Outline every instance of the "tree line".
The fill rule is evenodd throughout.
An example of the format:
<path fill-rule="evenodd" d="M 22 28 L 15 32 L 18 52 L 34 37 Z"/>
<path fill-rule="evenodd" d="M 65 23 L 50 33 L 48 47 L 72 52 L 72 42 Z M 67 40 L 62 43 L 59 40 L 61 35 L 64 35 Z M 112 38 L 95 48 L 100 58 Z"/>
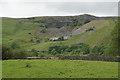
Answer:
<path fill-rule="evenodd" d="M 88 45 L 90 44 L 80 43 L 78 44 L 74 44 L 70 46 L 64 46 L 66 45 L 58 46 L 60 45 L 56 46 L 51 46 L 49 49 L 48 53 L 49 53 L 55 56 L 63 56 L 68 55 L 72 56 L 85 55 L 99 56 L 104 54 L 105 47 L 103 46 L 95 46 L 92 48 Z"/>
<path fill-rule="evenodd" d="M 3 44 L 2 47 L 2 58 L 3 60 L 7 59 L 18 58 L 25 58 L 26 56 L 25 50 L 24 49 L 20 49 L 22 48 L 17 44 L 14 42 L 10 45 L 10 46 L 6 44 Z"/>

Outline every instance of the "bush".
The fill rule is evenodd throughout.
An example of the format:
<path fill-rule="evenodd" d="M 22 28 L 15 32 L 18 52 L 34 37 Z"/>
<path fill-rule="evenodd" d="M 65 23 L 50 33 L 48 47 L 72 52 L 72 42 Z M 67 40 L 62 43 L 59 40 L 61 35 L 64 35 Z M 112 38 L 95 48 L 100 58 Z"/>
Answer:
<path fill-rule="evenodd" d="M 57 53 L 55 49 L 52 49 L 51 54 L 56 55 Z"/>
<path fill-rule="evenodd" d="M 69 47 L 67 46 L 53 46 L 49 48 L 49 53 L 54 53 L 54 55 L 57 53 L 61 54 L 63 52 Z"/>
<path fill-rule="evenodd" d="M 71 53 L 74 54 L 80 54 L 81 50 L 82 49 L 75 49 L 74 51 L 73 49 Z"/>
<path fill-rule="evenodd" d="M 71 27 L 75 27 L 77 25 L 75 23 L 71 23 L 70 25 Z"/>
<path fill-rule="evenodd" d="M 92 53 L 95 54 L 101 55 L 105 53 L 104 52 L 105 47 L 103 46 L 94 46 L 92 50 Z"/>
<path fill-rule="evenodd" d="M 47 31 L 47 28 L 43 27 L 42 29 L 41 27 L 41 32 L 44 33 Z"/>
<path fill-rule="evenodd" d="M 45 57 L 45 55 L 43 54 L 41 54 L 40 57 Z"/>
<path fill-rule="evenodd" d="M 77 22 L 77 26 L 81 26 L 83 24 L 81 22 Z"/>
<path fill-rule="evenodd" d="M 18 58 L 19 59 L 27 57 L 26 56 L 26 54 L 24 50 L 22 49 L 17 49 L 15 50 L 12 51 L 13 56 L 12 54 L 13 57 L 11 58 L 16 58 L 17 59 Z"/>
<path fill-rule="evenodd" d="M 2 48 L 2 59 L 4 60 L 13 58 L 12 57 L 12 51 L 10 47 L 5 45 L 3 45 Z"/>
<path fill-rule="evenodd" d="M 30 31 L 28 34 L 31 35 Z"/>
<path fill-rule="evenodd" d="M 85 24 L 90 22 L 91 21 L 88 17 L 88 19 L 86 19 L 84 23 L 85 23 Z"/>
<path fill-rule="evenodd" d="M 120 46 L 119 41 L 120 43 L 120 22 L 119 19 L 116 23 L 116 24 L 112 32 L 111 33 L 111 39 L 109 43 L 108 48 L 106 50 L 106 55 L 111 57 L 114 56 L 120 56 L 119 49 L 120 51 L 120 47 L 118 46 Z"/>
<path fill-rule="evenodd" d="M 64 41 L 64 36 L 60 36 L 62 37 L 59 37 L 57 41 Z"/>
<path fill-rule="evenodd" d="M 37 43 L 40 43 L 40 40 L 36 40 Z"/>
<path fill-rule="evenodd" d="M 81 44 L 75 44 L 70 47 L 69 51 L 73 51 L 74 49 L 74 54 L 76 51 L 76 53 L 80 52 L 84 54 L 89 54 L 90 52 L 90 46 L 89 45 L 84 43 L 79 43 Z"/>
<path fill-rule="evenodd" d="M 40 24 L 40 27 L 44 27 L 44 25 L 42 24 Z"/>
<path fill-rule="evenodd" d="M 86 32 L 89 31 L 93 31 L 94 29 L 92 26 L 90 29 L 89 27 L 86 31 Z"/>
<path fill-rule="evenodd" d="M 28 63 L 27 62 L 25 67 L 30 68 L 32 66 Z"/>
<path fill-rule="evenodd" d="M 38 57 L 38 52 L 34 49 L 32 49 L 33 55 L 34 56 Z"/>
<path fill-rule="evenodd" d="M 11 48 L 14 49 L 20 48 L 20 46 L 16 43 L 14 41 L 11 45 Z"/>
<path fill-rule="evenodd" d="M 33 43 L 35 41 L 32 39 L 29 41 Z"/>
<path fill-rule="evenodd" d="M 26 54 L 24 50 L 22 49 L 13 49 L 8 46 L 4 45 L 3 44 L 2 51 L 2 59 L 4 60 L 8 59 L 21 58 L 25 58 L 26 56 Z"/>
<path fill-rule="evenodd" d="M 59 54 L 54 55 L 57 57 L 61 57 L 63 55 Z"/>
<path fill-rule="evenodd" d="M 81 54 L 81 53 L 85 54 L 89 54 L 90 52 L 90 48 L 88 44 L 81 43 L 79 44 L 75 44 L 69 47 L 67 46 L 61 45 L 63 46 L 53 46 L 49 48 L 49 53 L 54 54 L 52 55 L 63 54 L 64 52 L 64 56 L 66 52 L 67 53 L 70 54 L 68 53 L 77 54 Z"/>
<path fill-rule="evenodd" d="M 78 19 L 73 19 L 71 24 L 69 25 L 72 27 L 73 27 L 77 26 L 78 21 L 76 20 Z"/>

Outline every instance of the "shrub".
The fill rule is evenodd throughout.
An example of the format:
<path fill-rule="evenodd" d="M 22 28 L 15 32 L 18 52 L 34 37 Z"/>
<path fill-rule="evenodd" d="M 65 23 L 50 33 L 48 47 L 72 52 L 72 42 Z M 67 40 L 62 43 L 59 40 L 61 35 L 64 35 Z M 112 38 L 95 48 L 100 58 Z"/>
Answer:
<path fill-rule="evenodd" d="M 38 57 L 38 53 L 37 50 L 33 49 L 32 48 L 33 56 L 34 56 Z"/>
<path fill-rule="evenodd" d="M 62 36 L 58 38 L 58 41 L 64 41 L 64 36 Z"/>
<path fill-rule="evenodd" d="M 69 46 L 53 46 L 49 48 L 49 51 L 51 54 L 52 50 L 56 51 L 56 53 L 59 53 L 60 55 L 60 53 L 65 51 L 68 47 Z"/>
<path fill-rule="evenodd" d="M 83 24 L 81 22 L 77 22 L 77 26 L 81 26 Z"/>
<path fill-rule="evenodd" d="M 104 51 L 105 47 L 103 46 L 94 46 L 92 50 L 93 55 L 94 54 L 98 54 L 100 55 L 104 54 Z"/>
<path fill-rule="evenodd" d="M 86 32 L 89 31 L 93 31 L 94 29 L 95 28 L 91 27 L 87 29 Z"/>
<path fill-rule="evenodd" d="M 67 50 L 72 51 L 74 50 L 74 54 L 78 53 L 78 52 L 82 52 L 84 54 L 89 54 L 90 52 L 90 46 L 89 45 L 84 43 L 79 43 L 81 44 L 75 44 L 71 46 L 71 47 Z M 76 52 L 77 53 L 75 53 L 75 52 Z"/>
<path fill-rule="evenodd" d="M 32 39 L 29 41 L 33 43 L 35 41 Z"/>
<path fill-rule="evenodd" d="M 71 24 L 69 25 L 72 27 L 73 27 L 77 26 L 78 21 L 76 20 L 78 19 L 73 19 Z"/>
<path fill-rule="evenodd" d="M 84 23 L 85 23 L 85 24 L 90 22 L 91 21 L 88 17 L 88 19 L 86 19 Z"/>
<path fill-rule="evenodd" d="M 13 57 L 11 58 L 19 58 L 17 59 L 21 58 L 25 58 L 26 56 L 26 54 L 24 50 L 22 49 L 16 49 L 12 51 L 13 56 L 12 54 Z"/>
<path fill-rule="evenodd" d="M 63 54 L 64 52 L 64 56 L 66 52 L 67 53 L 71 54 L 69 53 L 76 54 L 81 54 L 81 53 L 85 54 L 89 54 L 90 52 L 90 46 L 87 44 L 81 43 L 79 44 L 75 44 L 69 47 L 67 46 L 61 45 L 63 46 L 53 46 L 49 48 L 49 53 L 54 54 L 52 55 Z"/>
<path fill-rule="evenodd" d="M 42 29 L 41 27 L 41 32 L 44 33 L 47 31 L 47 28 L 43 27 Z"/>
<path fill-rule="evenodd" d="M 30 51 L 34 52 L 37 50 L 33 49 Z"/>
<path fill-rule="evenodd" d="M 26 54 L 24 50 L 22 49 L 13 49 L 8 46 L 3 45 L 2 50 L 2 58 L 3 60 L 7 59 L 20 58 L 25 58 L 26 56 Z"/>
<path fill-rule="evenodd" d="M 63 55 L 59 54 L 54 55 L 57 57 L 61 57 Z"/>
<path fill-rule="evenodd" d="M 2 59 L 4 60 L 13 58 L 12 57 L 12 49 L 10 47 L 3 44 L 2 49 Z"/>
<path fill-rule="evenodd" d="M 44 25 L 42 24 L 40 24 L 40 27 L 44 27 Z"/>
<path fill-rule="evenodd" d="M 77 25 L 75 23 L 71 23 L 70 25 L 71 27 L 75 27 Z"/>
<path fill-rule="evenodd" d="M 45 57 L 45 55 L 43 54 L 41 54 L 40 57 Z"/>
<path fill-rule="evenodd" d="M 40 43 L 40 40 L 36 40 L 37 43 Z"/>
<path fill-rule="evenodd" d="M 28 63 L 27 62 L 25 67 L 30 68 L 32 66 Z"/>
<path fill-rule="evenodd" d="M 73 49 L 71 53 L 74 54 L 80 54 L 81 50 L 82 49 L 75 49 L 74 51 Z"/>
<path fill-rule="evenodd" d="M 120 21 L 118 21 L 120 20 L 116 21 L 116 23 L 113 30 L 112 30 L 111 34 L 111 38 L 107 49 L 106 50 L 106 55 L 109 56 L 120 56 L 119 49 L 120 51 L 120 47 L 118 46 L 120 46 L 119 41 L 120 43 Z"/>
<path fill-rule="evenodd" d="M 12 50 L 13 49 L 20 48 L 20 47 L 17 43 L 13 42 L 11 45 Z"/>
<path fill-rule="evenodd" d="M 58 54 L 57 53 L 55 49 L 54 49 L 50 52 L 54 55 Z"/>
<path fill-rule="evenodd" d="M 28 34 L 31 35 L 30 31 Z"/>

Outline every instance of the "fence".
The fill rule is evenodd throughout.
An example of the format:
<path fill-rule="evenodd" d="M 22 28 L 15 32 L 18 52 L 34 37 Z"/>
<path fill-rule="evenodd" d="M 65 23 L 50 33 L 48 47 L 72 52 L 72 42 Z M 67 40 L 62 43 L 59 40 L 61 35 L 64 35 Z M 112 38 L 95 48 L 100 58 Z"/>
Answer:
<path fill-rule="evenodd" d="M 67 56 L 63 57 L 59 57 L 59 59 L 66 60 L 88 60 L 101 61 L 120 61 L 120 56 L 119 58 L 115 57 L 97 57 L 85 56 Z"/>
<path fill-rule="evenodd" d="M 120 57 L 100 57 L 86 56 L 67 56 L 63 57 L 34 57 L 20 58 L 13 58 L 16 59 L 26 59 L 30 60 L 35 59 L 53 59 L 66 60 L 87 60 L 100 61 L 109 61 L 116 62 L 120 62 Z"/>

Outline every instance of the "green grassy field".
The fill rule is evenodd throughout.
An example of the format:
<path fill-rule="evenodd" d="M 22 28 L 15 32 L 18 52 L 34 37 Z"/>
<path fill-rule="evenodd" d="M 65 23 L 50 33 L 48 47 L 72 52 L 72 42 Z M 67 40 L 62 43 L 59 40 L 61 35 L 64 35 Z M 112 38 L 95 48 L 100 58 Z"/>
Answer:
<path fill-rule="evenodd" d="M 118 62 L 111 62 L 97 61 L 93 61 L 77 60 L 4 60 L 2 63 L 2 77 L 5 78 L 117 78 L 118 76 Z M 26 63 L 27 63 L 32 67 L 26 67 Z"/>

